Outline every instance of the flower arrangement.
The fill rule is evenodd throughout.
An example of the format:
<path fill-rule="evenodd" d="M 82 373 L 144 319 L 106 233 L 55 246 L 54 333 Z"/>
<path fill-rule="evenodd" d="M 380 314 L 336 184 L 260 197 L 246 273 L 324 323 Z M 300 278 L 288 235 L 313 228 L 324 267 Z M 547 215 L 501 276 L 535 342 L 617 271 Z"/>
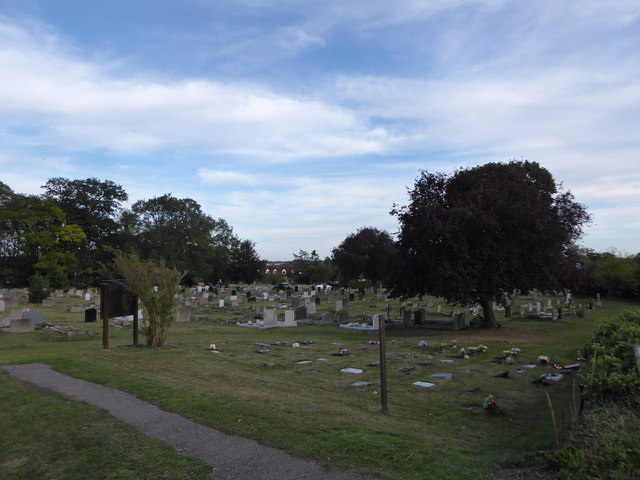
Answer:
<path fill-rule="evenodd" d="M 483 408 L 489 410 L 493 410 L 497 408 L 496 400 L 495 399 L 492 395 L 488 395 L 483 402 Z"/>
<path fill-rule="evenodd" d="M 520 351 L 520 349 L 516 347 L 514 347 L 512 348 L 507 350 L 503 350 L 503 354 L 508 357 L 514 357 L 519 355 Z"/>

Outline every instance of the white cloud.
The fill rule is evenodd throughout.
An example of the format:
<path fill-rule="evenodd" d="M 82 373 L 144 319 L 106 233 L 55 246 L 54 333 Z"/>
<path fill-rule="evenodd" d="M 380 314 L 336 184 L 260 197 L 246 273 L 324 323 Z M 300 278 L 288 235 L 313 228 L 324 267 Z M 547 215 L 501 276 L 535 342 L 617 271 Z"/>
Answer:
<path fill-rule="evenodd" d="M 42 141 L 72 149 L 103 149 L 124 153 L 147 152 L 166 147 L 178 148 L 186 145 L 228 155 L 256 156 L 273 161 L 341 155 L 359 155 L 384 151 L 390 138 L 382 129 L 369 127 L 366 120 L 351 111 L 317 100 L 280 95 L 254 85 L 225 83 L 203 80 L 187 80 L 162 83 L 134 78 L 111 78 L 100 66 L 78 60 L 64 50 L 54 41 L 5 24 L 0 33 L 0 110 L 5 119 L 0 122 L 11 126 L 36 123 L 42 127 Z"/>

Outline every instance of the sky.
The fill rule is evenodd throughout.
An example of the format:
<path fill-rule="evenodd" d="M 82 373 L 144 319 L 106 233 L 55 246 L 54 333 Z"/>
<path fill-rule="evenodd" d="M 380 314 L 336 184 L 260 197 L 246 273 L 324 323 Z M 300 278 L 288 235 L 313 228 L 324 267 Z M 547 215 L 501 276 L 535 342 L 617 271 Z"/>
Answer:
<path fill-rule="evenodd" d="M 252 240 L 262 259 L 288 260 L 301 250 L 325 256 L 358 228 L 373 227 L 395 234 L 400 226 L 390 212 L 394 205 L 408 205 L 408 192 L 422 171 L 448 173 L 490 162 L 530 160 L 546 168 L 593 216 L 579 244 L 597 251 L 640 252 L 640 3 L 636 0 L 393 0 L 108 0 L 0 0 L 0 179 L 17 193 L 41 194 L 48 178 L 111 180 L 125 189 L 131 203 L 168 194 L 197 201 L 209 216 L 225 219 L 239 238 Z"/>

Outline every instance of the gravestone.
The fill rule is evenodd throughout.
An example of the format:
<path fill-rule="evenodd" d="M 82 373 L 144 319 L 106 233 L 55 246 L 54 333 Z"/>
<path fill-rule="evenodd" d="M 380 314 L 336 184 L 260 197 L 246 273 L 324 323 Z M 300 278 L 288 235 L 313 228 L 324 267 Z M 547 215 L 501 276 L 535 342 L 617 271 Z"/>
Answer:
<path fill-rule="evenodd" d="M 307 309 L 307 313 L 308 315 L 312 315 L 317 313 L 317 308 L 315 303 L 311 303 L 306 307 Z"/>
<path fill-rule="evenodd" d="M 321 322 L 327 324 L 333 323 L 333 315 L 332 317 L 331 313 L 327 312 L 322 315 Z"/>
<path fill-rule="evenodd" d="M 175 321 L 178 322 L 188 322 L 190 321 L 191 311 L 186 309 L 176 309 L 175 314 Z"/>
<path fill-rule="evenodd" d="M 5 308 L 10 308 L 17 307 L 17 301 L 16 297 L 12 297 L 10 296 L 6 298 L 5 299 Z"/>
<path fill-rule="evenodd" d="M 4 312 L 5 310 L 5 301 L 0 299 L 0 312 Z"/>
<path fill-rule="evenodd" d="M 316 297 L 315 300 L 315 305 L 319 305 L 321 303 L 321 299 L 320 297 Z"/>
<path fill-rule="evenodd" d="M 441 313 L 441 304 L 438 304 L 436 307 L 436 313 Z"/>
<path fill-rule="evenodd" d="M 380 322 L 381 316 L 380 314 L 374 314 L 372 318 L 372 325 L 374 329 L 379 330 L 380 326 Z"/>
<path fill-rule="evenodd" d="M 306 319 L 307 315 L 307 311 L 306 307 L 302 306 L 300 306 L 295 309 L 295 320 L 302 320 Z"/>
<path fill-rule="evenodd" d="M 349 301 L 348 297 L 346 297 L 342 299 L 343 305 L 344 307 L 348 306 L 349 302 Z"/>
<path fill-rule="evenodd" d="M 348 298 L 349 301 L 354 301 L 355 299 L 355 294 L 353 293 L 349 293 Z"/>
<path fill-rule="evenodd" d="M 86 308 L 84 312 L 84 322 L 87 323 L 92 322 L 96 322 L 97 320 L 97 309 L 95 308 Z"/>
<path fill-rule="evenodd" d="M 24 311 L 22 315 L 22 319 L 31 319 L 33 325 L 38 325 L 42 324 L 43 320 L 42 317 L 42 313 L 38 310 L 26 310 L 28 311 Z"/>
<path fill-rule="evenodd" d="M 415 311 L 414 312 L 414 323 L 415 325 L 419 325 L 425 322 L 426 318 L 426 311 L 423 309 L 419 309 Z"/>
<path fill-rule="evenodd" d="M 401 316 L 403 325 L 407 326 L 411 326 L 413 325 L 412 320 L 411 311 L 403 307 L 402 309 L 401 307 Z"/>
<path fill-rule="evenodd" d="M 202 297 L 198 299 L 198 305 L 208 305 L 209 301 L 208 296 L 204 297 Z"/>
<path fill-rule="evenodd" d="M 225 303 L 224 299 L 220 299 L 218 304 L 219 308 L 224 308 Z"/>
<path fill-rule="evenodd" d="M 287 310 L 285 311 L 284 320 L 284 326 L 287 327 L 292 327 L 297 326 L 296 320 L 298 319 L 298 310 L 300 309 L 304 309 L 304 307 L 298 307 L 295 312 L 292 310 Z"/>
<path fill-rule="evenodd" d="M 257 299 L 255 296 L 249 296 L 248 298 L 248 302 L 251 303 L 255 303 Z"/>
<path fill-rule="evenodd" d="M 43 299 L 42 302 L 41 301 L 43 307 L 51 307 L 55 306 L 55 302 L 54 299 L 50 298 L 45 298 L 47 299 Z"/>
<path fill-rule="evenodd" d="M 84 297 L 84 301 L 88 302 L 91 301 L 91 293 L 85 293 Z"/>
<path fill-rule="evenodd" d="M 292 307 L 296 308 L 300 306 L 300 297 L 298 296 L 292 296 L 291 299 Z"/>
<path fill-rule="evenodd" d="M 77 305 L 72 305 L 70 309 L 70 313 L 80 313 L 84 312 L 84 308 L 86 308 L 82 305 L 79 305 L 75 304 Z"/>
<path fill-rule="evenodd" d="M 520 316 L 524 316 L 525 314 L 525 305 L 520 305 Z"/>
<path fill-rule="evenodd" d="M 336 300 L 335 304 L 335 308 L 336 312 L 339 311 L 341 311 L 343 308 L 343 301 L 341 300 Z"/>
<path fill-rule="evenodd" d="M 365 299 L 366 294 L 364 290 L 360 290 L 359 293 L 359 300 L 364 301 L 362 300 L 366 300 Z"/>
<path fill-rule="evenodd" d="M 33 322 L 31 318 L 23 318 L 21 319 L 13 319 L 10 321 L 9 332 L 11 333 L 24 332 L 33 331 L 34 327 L 33 326 Z"/>
<path fill-rule="evenodd" d="M 272 328 L 277 327 L 277 310 L 273 309 L 265 308 L 263 311 L 263 322 L 264 328 Z"/>

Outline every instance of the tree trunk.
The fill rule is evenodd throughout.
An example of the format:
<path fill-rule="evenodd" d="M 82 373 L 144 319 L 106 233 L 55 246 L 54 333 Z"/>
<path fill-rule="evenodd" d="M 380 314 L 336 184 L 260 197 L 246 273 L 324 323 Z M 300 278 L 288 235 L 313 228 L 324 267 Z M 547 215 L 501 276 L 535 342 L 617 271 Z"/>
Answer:
<path fill-rule="evenodd" d="M 483 328 L 497 328 L 500 326 L 497 322 L 493 308 L 493 301 L 489 299 L 481 299 L 480 304 L 483 310 L 484 321 L 482 325 Z"/>

